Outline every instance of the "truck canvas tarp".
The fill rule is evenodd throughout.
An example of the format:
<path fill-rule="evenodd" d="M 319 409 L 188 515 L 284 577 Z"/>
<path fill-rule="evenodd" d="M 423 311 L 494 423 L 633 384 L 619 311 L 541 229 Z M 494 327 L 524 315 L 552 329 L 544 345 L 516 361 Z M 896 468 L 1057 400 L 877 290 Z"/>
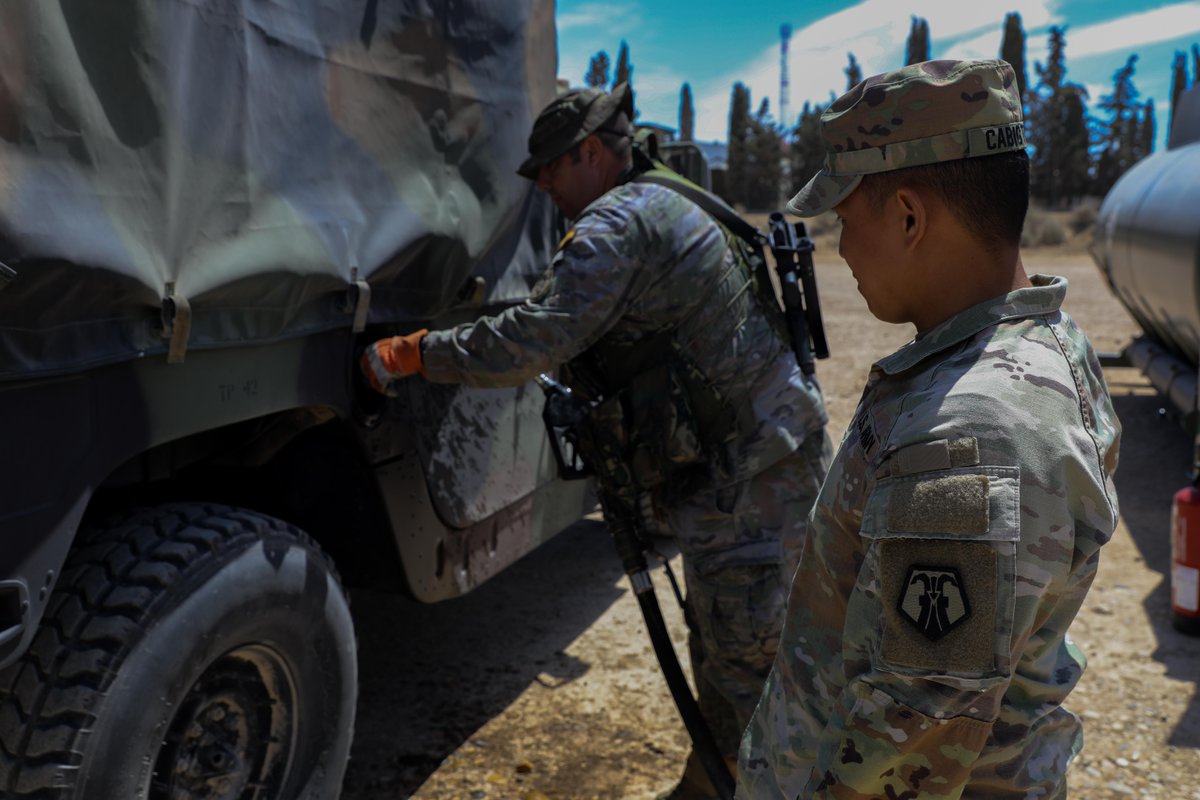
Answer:
<path fill-rule="evenodd" d="M 534 115 L 555 95 L 557 59 L 554 0 L 3 0 L 0 4 L 0 591 L 0 798 L 337 797 L 348 757 L 356 706 L 357 649 L 346 590 L 366 587 L 435 602 L 467 593 L 593 509 L 596 502 L 585 481 L 561 482 L 541 417 L 543 396 L 535 384 L 489 389 L 407 380 L 388 398 L 369 389 L 358 368 L 361 352 L 380 337 L 451 326 L 522 303 L 550 263 L 561 223 L 548 197 L 517 175 Z"/>
<path fill-rule="evenodd" d="M 456 0 L 448 11 L 431 14 L 426 0 L 322 0 L 236 3 L 217 0 L 129 0 L 121 2 L 15 0 L 0 5 L 0 259 L 16 272 L 0 292 L 0 380 L 59 374 L 150 355 L 267 342 L 350 325 L 369 308 L 369 323 L 433 319 L 466 293 L 486 293 L 477 304 L 501 304 L 523 296 L 549 261 L 546 235 L 526 236 L 527 228 L 552 225 L 548 205 L 514 170 L 523 158 L 532 117 L 553 96 L 556 61 L 553 1 Z"/>

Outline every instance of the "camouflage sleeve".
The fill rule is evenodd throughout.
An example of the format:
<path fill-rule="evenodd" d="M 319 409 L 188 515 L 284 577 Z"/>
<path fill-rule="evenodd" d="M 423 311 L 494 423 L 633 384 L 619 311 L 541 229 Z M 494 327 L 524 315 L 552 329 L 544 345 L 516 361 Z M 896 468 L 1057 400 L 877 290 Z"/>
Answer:
<path fill-rule="evenodd" d="M 854 679 L 840 697 L 830 721 L 819 739 L 812 780 L 811 797 L 844 800 L 883 797 L 904 797 L 928 800 L 954 800 L 960 797 L 993 726 L 993 721 L 977 719 L 964 713 L 935 717 L 903 703 L 886 691 L 897 677 L 879 673 Z M 943 701 L 942 706 L 967 711 L 976 702 L 988 703 L 1003 694 L 1002 686 L 983 694 L 964 690 L 954 702 Z M 907 690 L 923 691 L 919 680 L 909 679 Z"/>
<path fill-rule="evenodd" d="M 618 207 L 604 206 L 589 212 L 565 238 L 550 267 L 528 301 L 496 315 L 427 335 L 422 350 L 428 380 L 441 383 L 457 383 L 485 387 L 515 386 L 528 382 L 540 372 L 551 370 L 583 352 L 611 329 L 647 285 L 645 237 L 633 216 Z"/>
<path fill-rule="evenodd" d="M 846 612 L 846 638 L 858 640 L 863 667 L 842 693 L 819 740 L 813 780 L 814 796 L 840 799 L 881 796 L 939 799 L 959 797 L 968 781 L 974 794 L 1006 784 L 1036 785 L 1065 770 L 1077 744 L 1074 717 L 1054 712 L 1082 674 L 1084 658 L 1065 633 L 1095 572 L 1096 560 L 1078 540 L 1088 529 L 1079 507 L 1104 503 L 1104 488 L 1083 468 L 1084 457 L 1061 459 L 1080 468 L 1047 469 L 1027 448 L 1063 452 L 1051 438 L 1015 444 L 1016 435 L 997 438 L 1012 451 L 1006 456 L 972 437 L 923 442 L 897 450 L 866 502 L 860 530 L 867 551 Z M 1030 760 L 1027 731 L 1039 730 L 1038 758 Z M 1018 462 L 1021 466 L 992 465 L 997 461 Z"/>

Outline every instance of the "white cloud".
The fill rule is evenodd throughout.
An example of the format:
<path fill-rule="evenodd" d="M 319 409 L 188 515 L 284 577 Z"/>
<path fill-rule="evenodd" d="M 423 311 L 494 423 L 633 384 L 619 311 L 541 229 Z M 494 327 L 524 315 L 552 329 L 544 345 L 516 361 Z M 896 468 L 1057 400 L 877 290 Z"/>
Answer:
<path fill-rule="evenodd" d="M 607 32 L 615 30 L 628 30 L 636 28 L 641 22 L 637 7 L 631 3 L 610 3 L 599 2 L 583 5 L 572 11 L 559 14 L 556 19 L 557 27 L 559 34 L 579 28 L 601 29 Z"/>
<path fill-rule="evenodd" d="M 1102 23 L 1080 28 L 1067 28 L 1067 57 L 1078 57 L 1134 48 L 1200 32 L 1200 2 L 1186 2 L 1163 7 L 1150 11 L 1128 15 Z"/>
<path fill-rule="evenodd" d="M 684 80 L 680 73 L 669 67 L 663 67 L 656 65 L 638 69 L 636 63 L 632 76 L 632 84 L 636 92 L 652 95 L 674 95 L 673 99 L 678 100 L 678 95 Z"/>

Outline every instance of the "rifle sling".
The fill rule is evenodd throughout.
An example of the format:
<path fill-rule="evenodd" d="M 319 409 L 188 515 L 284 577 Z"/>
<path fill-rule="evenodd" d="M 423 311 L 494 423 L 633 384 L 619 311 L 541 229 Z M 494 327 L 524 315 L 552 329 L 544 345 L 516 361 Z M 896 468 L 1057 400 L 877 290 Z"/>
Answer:
<path fill-rule="evenodd" d="M 752 244 L 761 244 L 762 238 L 760 232 L 742 218 L 721 199 L 684 179 L 675 179 L 648 171 L 633 178 L 632 182 L 649 183 L 664 186 L 677 192 L 691 201 L 727 228 L 731 233 Z"/>

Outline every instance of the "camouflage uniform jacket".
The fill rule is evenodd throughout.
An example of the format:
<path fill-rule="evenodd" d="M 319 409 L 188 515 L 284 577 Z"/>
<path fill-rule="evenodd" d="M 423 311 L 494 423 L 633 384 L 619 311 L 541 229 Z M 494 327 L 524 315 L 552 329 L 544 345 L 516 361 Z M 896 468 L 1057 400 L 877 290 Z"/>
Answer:
<path fill-rule="evenodd" d="M 800 566 L 773 671 L 742 744 L 738 798 L 1044 798 L 1065 796 L 1065 768 L 1082 744 L 1080 720 L 1060 705 L 1084 670 L 1085 657 L 1066 634 L 1098 569 L 1098 550 L 1113 533 L 1118 513 L 1111 476 L 1116 466 L 1119 428 L 1097 360 L 1086 337 L 1060 308 L 1067 284 L 1063 278 L 1035 275 L 1032 286 L 967 309 L 874 365 L 856 414 L 815 504 Z"/>
<path fill-rule="evenodd" d="M 483 386 L 514 386 L 530 381 L 537 373 L 554 370 L 600 341 L 623 344 L 636 342 L 679 322 L 676 339 L 720 395 L 734 402 L 749 402 L 749 423 L 729 445 L 730 483 L 752 476 L 794 451 L 808 434 L 820 429 L 827 420 L 818 386 L 802 376 L 788 344 L 780 339 L 748 288 L 721 227 L 696 205 L 670 189 L 655 184 L 629 183 L 616 187 L 586 207 L 568 233 L 531 299 L 498 315 L 427 335 L 422 348 L 428 380 Z"/>

